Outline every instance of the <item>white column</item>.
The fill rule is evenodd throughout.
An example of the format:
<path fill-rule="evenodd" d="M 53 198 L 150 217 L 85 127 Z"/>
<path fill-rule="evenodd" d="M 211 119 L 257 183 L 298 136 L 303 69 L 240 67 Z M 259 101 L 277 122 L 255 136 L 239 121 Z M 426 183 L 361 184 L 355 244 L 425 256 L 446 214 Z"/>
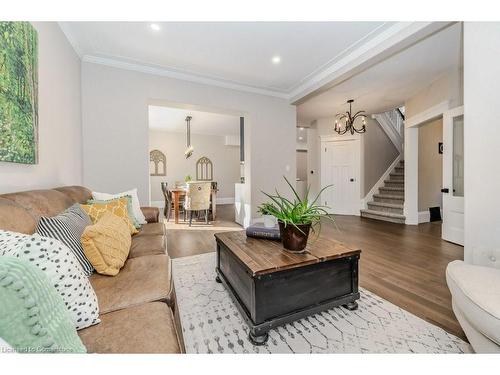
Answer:
<path fill-rule="evenodd" d="M 500 127 L 498 123 L 500 116 L 500 22 L 466 22 L 464 26 L 464 170 L 465 184 L 464 188 L 465 230 L 465 260 L 472 263 L 486 265 L 500 268 Z"/>

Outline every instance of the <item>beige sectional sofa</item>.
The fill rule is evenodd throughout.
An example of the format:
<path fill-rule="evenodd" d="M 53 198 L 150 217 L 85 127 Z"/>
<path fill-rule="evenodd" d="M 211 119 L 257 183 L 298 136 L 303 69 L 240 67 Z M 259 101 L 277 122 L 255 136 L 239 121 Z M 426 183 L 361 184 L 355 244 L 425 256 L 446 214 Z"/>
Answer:
<path fill-rule="evenodd" d="M 180 353 L 182 348 L 176 331 L 173 309 L 175 301 L 171 278 L 171 262 L 167 252 L 165 226 L 158 222 L 159 212 L 157 208 L 146 207 L 142 209 L 148 223 L 141 228 L 140 232 L 132 237 L 132 243 L 128 259 L 117 276 L 104 276 L 95 273 L 89 278 L 98 298 L 101 323 L 77 332 L 90 353 Z M 82 186 L 70 186 L 47 190 L 29 191 L 0 195 L 0 229 L 30 234 L 34 232 L 37 221 L 41 216 L 55 216 L 76 202 L 83 203 L 91 198 L 91 191 Z"/>

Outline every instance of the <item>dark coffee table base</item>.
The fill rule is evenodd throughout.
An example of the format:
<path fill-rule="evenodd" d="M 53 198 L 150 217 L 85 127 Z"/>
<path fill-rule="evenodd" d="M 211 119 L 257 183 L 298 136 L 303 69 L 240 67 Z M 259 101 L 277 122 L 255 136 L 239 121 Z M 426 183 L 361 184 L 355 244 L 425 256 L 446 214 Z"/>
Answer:
<path fill-rule="evenodd" d="M 241 303 L 238 297 L 217 268 L 216 270 L 217 274 L 216 282 L 221 283 L 225 286 L 250 329 L 248 338 L 251 343 L 258 346 L 266 344 L 269 338 L 268 333 L 271 329 L 300 319 L 341 305 L 345 308 L 351 311 L 356 310 L 358 307 L 356 300 L 359 299 L 359 293 L 355 293 L 351 295 L 342 297 L 288 314 L 260 324 L 255 324 L 250 317 L 246 308 Z"/>
<path fill-rule="evenodd" d="M 349 310 L 357 309 L 356 301 L 360 296 L 358 290 L 358 265 L 359 255 L 355 255 L 300 267 L 261 275 L 250 275 L 241 263 L 223 243 L 217 242 L 217 252 L 216 281 L 222 283 L 228 291 L 246 322 L 250 328 L 249 339 L 254 345 L 264 345 L 268 338 L 268 331 L 280 325 L 292 322 L 328 309 L 342 305 Z"/>

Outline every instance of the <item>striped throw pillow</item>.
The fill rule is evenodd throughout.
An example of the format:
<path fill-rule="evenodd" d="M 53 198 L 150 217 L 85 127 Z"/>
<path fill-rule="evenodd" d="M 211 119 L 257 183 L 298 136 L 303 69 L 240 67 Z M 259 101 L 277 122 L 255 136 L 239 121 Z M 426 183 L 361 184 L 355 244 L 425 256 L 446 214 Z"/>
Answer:
<path fill-rule="evenodd" d="M 37 225 L 36 232 L 42 236 L 53 238 L 59 240 L 73 251 L 86 276 L 90 276 L 94 270 L 92 265 L 86 257 L 81 242 L 81 237 L 86 227 L 92 224 L 90 219 L 80 206 L 79 204 L 75 204 L 63 212 L 55 217 L 41 217 Z"/>

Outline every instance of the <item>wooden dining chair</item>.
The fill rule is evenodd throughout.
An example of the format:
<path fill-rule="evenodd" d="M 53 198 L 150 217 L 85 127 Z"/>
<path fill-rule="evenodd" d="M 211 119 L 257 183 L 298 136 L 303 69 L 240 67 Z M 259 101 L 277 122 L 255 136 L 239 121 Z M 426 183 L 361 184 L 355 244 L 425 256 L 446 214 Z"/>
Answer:
<path fill-rule="evenodd" d="M 208 224 L 208 215 L 210 207 L 211 187 L 211 182 L 192 182 L 188 183 L 188 187 L 184 203 L 184 207 L 185 211 L 189 213 L 189 226 L 193 225 L 192 224 L 193 213 L 197 211 L 204 211 L 205 217 L 205 223 Z"/>

